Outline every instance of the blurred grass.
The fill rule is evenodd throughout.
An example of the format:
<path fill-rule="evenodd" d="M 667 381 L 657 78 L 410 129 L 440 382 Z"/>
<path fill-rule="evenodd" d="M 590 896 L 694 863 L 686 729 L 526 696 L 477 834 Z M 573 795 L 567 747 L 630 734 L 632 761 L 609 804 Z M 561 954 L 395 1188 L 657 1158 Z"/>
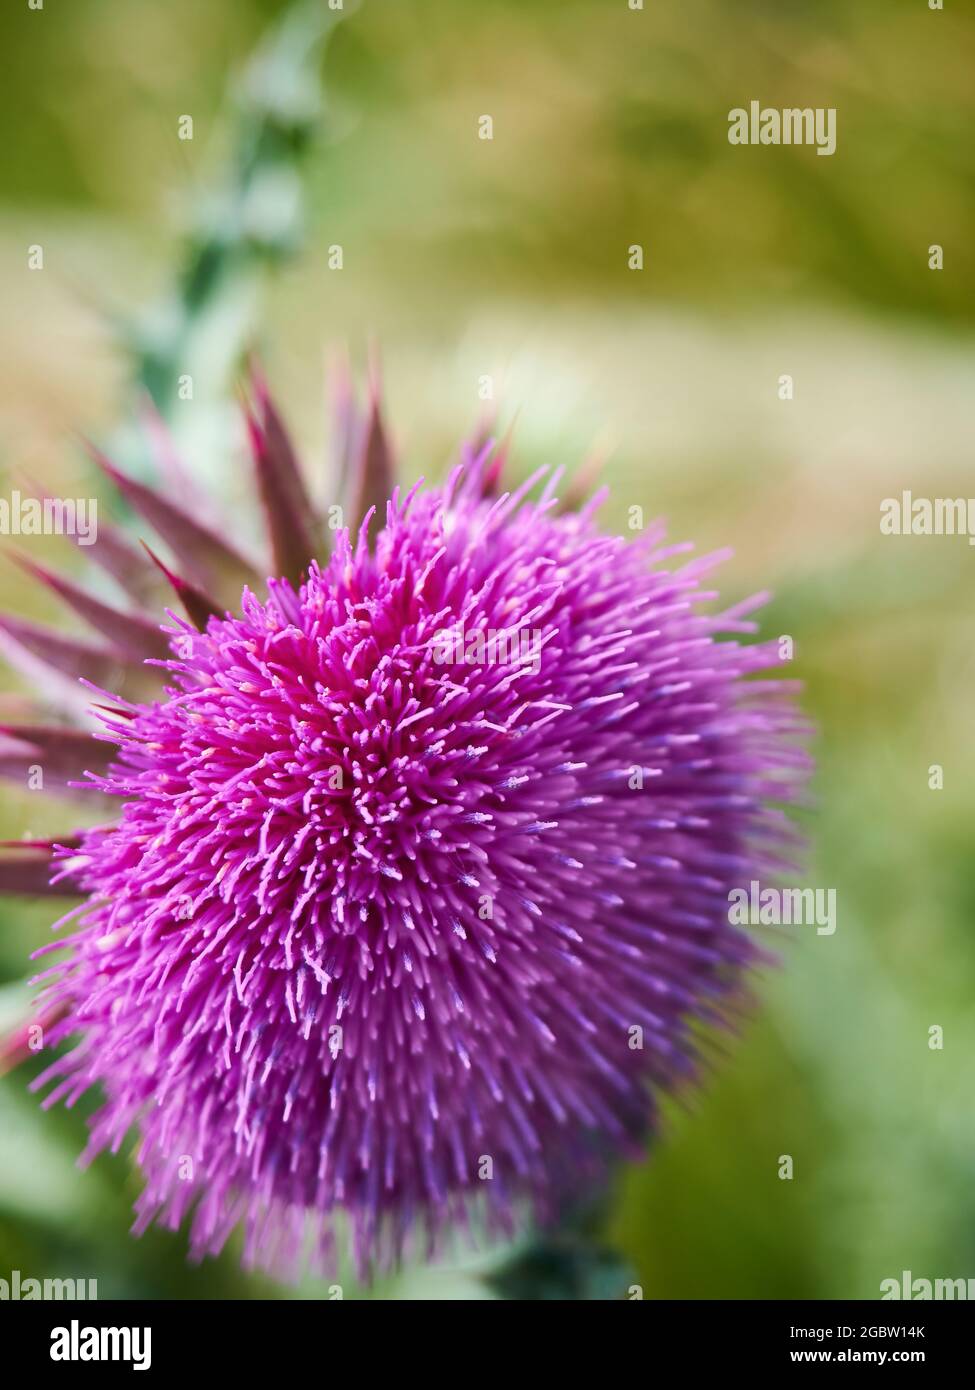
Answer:
<path fill-rule="evenodd" d="M 649 1162 L 624 1174 L 608 1227 L 649 1297 L 871 1297 L 904 1267 L 929 1276 L 971 1276 L 975 1262 L 972 1075 L 975 981 L 971 692 L 975 668 L 970 549 L 962 539 L 881 538 L 878 502 L 902 490 L 953 497 L 971 492 L 975 165 L 970 74 L 975 20 L 958 5 L 936 14 L 919 3 L 689 3 L 632 13 L 620 2 L 371 0 L 337 32 L 326 62 L 331 132 L 305 167 L 306 249 L 267 287 L 260 317 L 272 380 L 288 405 L 320 491 L 326 487 L 320 397 L 324 347 L 344 339 L 361 362 L 370 333 L 382 342 L 394 426 L 410 475 L 442 473 L 458 433 L 479 414 L 478 377 L 494 374 L 505 420 L 519 409 L 517 468 L 579 459 L 594 440 L 610 443 L 608 524 L 620 526 L 632 502 L 669 517 L 675 537 L 737 547 L 721 581 L 730 598 L 772 587 L 765 631 L 791 633 L 820 735 L 812 883 L 837 888 L 838 932 L 782 942 L 783 969 L 760 982 L 761 1009 L 686 1113 L 674 1105 Z M 0 90 L 0 298 L 0 468 L 22 468 L 72 496 L 86 477 L 72 432 L 110 433 L 130 408 L 129 367 L 106 311 L 139 309 L 167 291 L 192 205 L 226 156 L 226 87 L 283 5 L 240 0 L 49 3 L 42 16 L 8 7 L 0 21 L 7 81 Z M 136 1181 L 128 1158 L 102 1159 L 79 1175 L 83 1115 L 40 1111 L 19 1074 L 0 1086 L 0 1267 L 99 1278 L 100 1292 L 203 1297 L 284 1294 L 238 1272 L 235 1253 L 192 1271 L 180 1236 L 126 1236 Z M 769 105 L 837 106 L 838 152 L 728 147 L 727 110 L 755 98 Z M 20 903 L 0 907 L 0 1011 L 19 1008 L 27 951 L 47 938 L 48 910 Z M 484 1296 L 467 1260 L 379 1286 L 372 1296 Z M 1 832 L 55 831 L 64 813 L 31 793 L 3 793 Z M 54 607 L 5 572 L 5 604 L 52 618 Z M 174 131 L 179 113 L 193 113 L 197 139 L 181 146 Z M 45 244 L 44 275 L 26 272 L 26 245 Z M 646 246 L 646 270 L 625 269 L 631 242 Z M 945 271 L 927 270 L 929 243 L 945 245 Z M 494 142 L 474 139 L 480 114 L 494 115 Z M 780 373 L 795 375 L 795 401 L 776 398 Z M 928 791 L 927 767 L 945 765 L 945 791 Z M 330 244 L 344 245 L 345 269 L 326 268 Z M 944 1027 L 944 1051 L 928 1050 L 927 1029 Z M 795 1159 L 794 1181 L 776 1176 L 783 1153 Z"/>

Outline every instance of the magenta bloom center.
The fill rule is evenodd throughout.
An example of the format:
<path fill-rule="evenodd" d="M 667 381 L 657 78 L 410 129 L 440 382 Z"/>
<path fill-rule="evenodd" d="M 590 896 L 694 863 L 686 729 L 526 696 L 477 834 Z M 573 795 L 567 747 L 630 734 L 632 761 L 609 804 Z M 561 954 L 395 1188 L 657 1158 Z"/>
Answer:
<path fill-rule="evenodd" d="M 655 1093 L 693 1071 L 695 1023 L 720 1019 L 755 951 L 728 923 L 728 889 L 780 861 L 790 839 L 779 803 L 793 796 L 806 766 L 788 685 L 741 679 L 778 663 L 774 648 L 715 638 L 747 628 L 740 612 L 708 617 L 699 581 L 711 562 L 664 570 L 656 534 L 640 545 L 599 534 L 589 516 L 552 518 L 545 507 L 452 500 L 432 492 L 394 509 L 372 552 L 342 541 L 325 570 L 314 569 L 300 591 L 272 581 L 266 604 L 245 591 L 240 615 L 174 636 L 174 685 L 166 700 L 111 723 L 121 748 L 106 785 L 125 801 L 118 825 L 85 836 L 83 881 L 91 899 L 49 993 L 71 1009 L 60 1031 L 82 1033 L 78 1047 L 51 1070 L 68 1096 L 100 1082 L 106 1101 L 93 1121 L 92 1153 L 139 1127 L 146 1182 L 139 1218 L 176 1224 L 190 1209 L 196 1253 L 216 1251 L 243 1218 L 251 1260 L 276 1265 L 296 1250 L 309 1217 L 327 1266 L 335 1210 L 348 1212 L 362 1265 L 393 1258 L 414 1226 L 435 1234 L 478 1202 L 489 1224 L 507 1226 L 524 1200 L 543 1216 L 567 1193 L 597 1178 L 611 1155 L 635 1150 L 652 1126 Z"/>

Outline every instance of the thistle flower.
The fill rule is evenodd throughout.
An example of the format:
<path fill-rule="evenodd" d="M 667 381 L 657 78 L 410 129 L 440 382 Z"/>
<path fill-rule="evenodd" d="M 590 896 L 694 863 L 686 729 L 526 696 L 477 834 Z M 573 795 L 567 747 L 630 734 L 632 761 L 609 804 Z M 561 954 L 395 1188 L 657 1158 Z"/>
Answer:
<path fill-rule="evenodd" d="M 448 1229 L 473 1222 L 506 1233 L 530 1213 L 543 1222 L 603 1177 L 614 1158 L 639 1154 L 654 1127 L 659 1097 L 699 1071 L 702 1027 L 729 1020 L 759 951 L 727 922 L 729 889 L 787 864 L 795 839 L 782 805 L 799 795 L 808 766 L 791 682 L 748 678 L 779 665 L 776 645 L 738 642 L 760 597 L 714 615 L 705 580 L 722 555 L 678 563 L 658 524 L 632 542 L 599 531 L 596 498 L 574 513 L 557 508 L 558 474 L 500 493 L 501 454 L 469 445 L 443 488 L 397 489 L 376 396 L 364 418 L 345 396 L 340 434 L 347 521 L 329 554 L 285 430 L 260 380 L 248 413 L 257 485 L 268 521 L 270 558 L 261 571 L 181 505 L 101 464 L 134 509 L 163 537 L 181 574 L 138 553 L 120 533 L 103 527 L 93 554 L 141 606 L 163 570 L 187 616 L 117 611 L 34 565 L 34 573 L 111 641 L 98 649 L 5 617 L 8 650 L 103 687 L 112 668 L 126 683 L 162 678 L 164 689 L 98 696 L 99 735 L 35 725 L 6 733 L 66 784 L 115 801 L 115 818 L 7 863 L 7 888 L 81 894 L 63 960 L 42 975 L 49 1044 L 78 1038 L 39 1078 L 48 1105 L 101 1088 L 86 1158 L 119 1146 L 134 1128 L 144 1180 L 135 1229 L 188 1222 L 193 1255 L 215 1254 L 242 1223 L 246 1263 L 288 1273 L 302 1260 L 330 1272 L 342 1217 L 361 1272 L 392 1264 L 420 1241 L 433 1252 Z"/>

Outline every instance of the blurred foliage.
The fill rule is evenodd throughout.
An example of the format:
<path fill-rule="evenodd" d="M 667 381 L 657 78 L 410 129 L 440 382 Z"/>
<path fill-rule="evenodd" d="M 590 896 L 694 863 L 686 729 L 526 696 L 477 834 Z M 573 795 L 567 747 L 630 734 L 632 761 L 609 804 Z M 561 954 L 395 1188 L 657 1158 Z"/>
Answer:
<path fill-rule="evenodd" d="M 204 444 L 209 445 L 208 477 L 217 483 L 226 472 L 230 431 L 226 402 L 246 344 L 255 332 L 259 293 L 266 271 L 297 253 L 303 233 L 302 164 L 323 121 L 324 104 L 320 71 L 325 42 L 342 11 L 333 11 L 317 0 L 292 5 L 259 44 L 233 88 L 232 110 L 227 120 L 234 137 L 223 168 L 214 174 L 215 190 L 207 186 L 191 210 L 190 225 L 175 285 L 163 300 L 123 329 L 122 338 L 136 364 L 135 376 L 173 431 L 176 446 L 199 457 Z M 180 382 L 192 381 L 194 411 L 180 411 Z M 136 427 L 129 453 L 145 458 L 144 431 Z"/>
<path fill-rule="evenodd" d="M 241 98 L 240 76 L 291 7 L 271 0 L 48 0 L 42 13 L 9 3 L 1 15 L 0 202 L 0 467 L 22 468 L 72 496 L 85 472 L 73 431 L 109 437 L 132 412 L 131 375 L 139 370 L 168 409 L 195 471 L 213 476 L 219 429 L 203 419 L 255 324 L 322 493 L 321 354 L 343 340 L 361 362 L 370 334 L 382 341 L 395 432 L 410 474 L 442 472 L 458 433 L 480 412 L 479 379 L 493 375 L 505 422 L 517 409 L 516 468 L 579 459 L 594 441 L 610 446 L 608 524 L 622 526 L 630 504 L 669 516 L 675 536 L 737 549 L 721 580 L 730 597 L 773 588 L 764 631 L 792 633 L 810 710 L 821 728 L 810 882 L 837 888 L 840 924 L 834 938 L 793 934 L 779 944 L 784 968 L 759 983 L 760 1010 L 737 1039 L 720 1040 L 703 1092 L 670 1106 L 651 1160 L 627 1170 L 591 1248 L 619 1255 L 619 1297 L 634 1279 L 649 1297 L 874 1297 L 887 1276 L 969 1277 L 975 1272 L 971 1059 L 975 1045 L 975 969 L 971 691 L 975 669 L 970 548 L 961 539 L 881 538 L 878 502 L 905 487 L 937 497 L 971 492 L 975 165 L 971 71 L 975 16 L 956 3 L 934 13 L 920 0 L 693 0 L 631 12 L 623 0 L 370 0 L 336 29 L 323 64 L 328 120 L 310 127 L 321 93 L 272 83 L 258 111 Z M 104 1158 L 79 1175 L 83 1113 L 41 1112 L 20 1074 L 0 1084 L 0 1270 L 97 1277 L 101 1292 L 175 1297 L 324 1296 L 320 1283 L 286 1291 L 240 1273 L 234 1251 L 196 1270 L 186 1265 L 181 1235 L 126 1236 L 136 1179 L 129 1157 Z M 172 401 L 172 372 L 187 346 L 185 311 L 217 287 L 208 270 L 213 190 L 225 190 L 222 246 L 234 250 L 234 313 L 212 319 L 198 399 Z M 749 103 L 837 107 L 838 152 L 728 146 L 727 111 Z M 25 957 L 47 934 L 48 908 L 9 902 L 0 907 L 0 1015 L 16 1018 L 27 999 Z M 374 1297 L 490 1297 L 485 1259 L 460 1253 L 439 1269 L 411 1271 L 368 1292 Z M 270 240 L 248 234 L 246 208 L 266 114 L 280 112 L 269 163 L 288 172 L 268 201 L 282 216 Z M 501 1279 L 509 1293 L 527 1269 L 551 1289 L 616 1268 L 596 1256 L 580 1272 L 573 1249 L 514 1251 Z M 0 830 L 15 835 L 63 827 L 64 808 L 5 791 Z M 144 341 L 135 363 L 116 326 L 169 301 L 162 352 Z M 8 604 L 50 618 L 54 607 L 11 575 Z M 27 272 L 25 247 L 45 244 L 45 274 Z M 795 376 L 796 400 L 777 400 L 781 372 Z M 630 244 L 645 246 L 646 270 L 626 269 Z M 945 791 L 928 791 L 927 768 L 945 765 Z M 945 246 L 945 271 L 928 270 L 928 245 Z M 180 114 L 194 115 L 195 140 L 177 141 Z M 476 140 L 479 115 L 493 115 L 494 141 Z M 794 1181 L 777 1178 L 780 1154 L 795 1158 Z M 944 1051 L 927 1048 L 932 1023 L 945 1028 Z M 328 269 L 331 244 L 344 247 L 344 270 Z"/>

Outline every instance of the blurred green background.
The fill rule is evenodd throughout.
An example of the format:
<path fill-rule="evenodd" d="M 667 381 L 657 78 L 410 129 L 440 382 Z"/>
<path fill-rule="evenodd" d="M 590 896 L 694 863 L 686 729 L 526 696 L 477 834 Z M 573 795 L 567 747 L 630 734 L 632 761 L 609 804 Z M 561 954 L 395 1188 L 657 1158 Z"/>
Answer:
<path fill-rule="evenodd" d="M 606 1228 L 648 1297 L 876 1297 L 884 1277 L 975 1277 L 975 895 L 971 694 L 975 669 L 974 554 L 963 538 L 882 538 L 878 504 L 906 488 L 927 497 L 973 494 L 971 410 L 975 271 L 975 151 L 972 134 L 975 17 L 952 0 L 938 13 L 921 0 L 690 0 L 633 11 L 621 0 L 369 0 L 337 26 L 324 57 L 301 30 L 275 30 L 290 9 L 304 22 L 326 8 L 260 0 L 47 0 L 42 12 L 8 0 L 0 18 L 0 362 L 0 491 L 7 496 L 19 469 L 70 497 L 91 489 L 77 432 L 110 442 L 141 467 L 133 426 L 140 380 L 155 392 L 195 470 L 232 494 L 245 471 L 229 409 L 241 352 L 257 343 L 323 496 L 327 496 L 324 363 L 338 345 L 362 367 L 372 341 L 381 345 L 393 433 L 408 475 L 440 476 L 460 434 L 484 412 L 483 377 L 493 378 L 502 427 L 517 413 L 516 470 L 607 450 L 608 524 L 621 526 L 632 503 L 668 518 L 675 538 L 736 548 L 721 580 L 729 599 L 771 587 L 764 631 L 791 634 L 819 735 L 811 883 L 837 889 L 839 926 L 833 937 L 782 929 L 783 969 L 759 982 L 760 1008 L 688 1109 L 673 1108 L 649 1162 L 622 1175 Z M 196 1270 L 186 1266 L 182 1236 L 126 1234 L 138 1178 L 124 1156 L 78 1172 L 83 1115 L 40 1111 L 24 1068 L 0 1082 L 0 1274 L 98 1278 L 100 1296 L 292 1296 L 238 1271 L 235 1251 Z M 728 145 L 727 111 L 755 98 L 768 106 L 835 106 L 838 151 Z M 23 1014 L 27 952 L 48 937 L 49 908 L 7 899 L 0 907 L 0 1022 Z M 371 1297 L 485 1297 L 477 1261 L 464 1258 L 378 1285 Z M 3 788 L 0 830 L 9 837 L 62 830 L 75 814 L 40 794 Z M 56 611 L 3 561 L 4 607 L 53 619 Z M 171 367 L 193 372 L 194 400 L 174 399 Z M 27 246 L 44 245 L 44 273 L 27 270 Z M 795 399 L 778 399 L 779 375 L 794 377 Z M 944 765 L 944 790 L 928 790 L 932 763 Z M 932 243 L 944 246 L 944 270 L 927 268 Z M 627 268 L 630 245 L 643 245 L 644 270 Z M 494 140 L 476 138 L 481 115 L 492 115 Z M 782 1154 L 794 1157 L 793 1181 L 777 1177 Z M 928 1049 L 930 1026 L 944 1028 L 944 1050 Z M 189 114 L 195 138 L 177 139 L 178 118 Z"/>

